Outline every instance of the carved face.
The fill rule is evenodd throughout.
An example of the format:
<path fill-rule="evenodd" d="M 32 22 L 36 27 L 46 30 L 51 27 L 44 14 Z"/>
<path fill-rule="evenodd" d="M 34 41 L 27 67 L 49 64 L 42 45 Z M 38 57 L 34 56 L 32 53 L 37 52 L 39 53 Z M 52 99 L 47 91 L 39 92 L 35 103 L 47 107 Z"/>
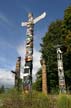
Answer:
<path fill-rule="evenodd" d="M 32 16 L 34 15 L 30 12 L 29 14 L 28 12 L 28 18 L 34 17 Z"/>

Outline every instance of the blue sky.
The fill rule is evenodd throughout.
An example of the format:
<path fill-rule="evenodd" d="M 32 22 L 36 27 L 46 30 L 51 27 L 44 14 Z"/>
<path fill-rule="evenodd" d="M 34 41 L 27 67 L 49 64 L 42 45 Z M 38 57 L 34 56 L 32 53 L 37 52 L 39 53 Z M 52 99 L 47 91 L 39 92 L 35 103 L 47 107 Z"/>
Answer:
<path fill-rule="evenodd" d="M 70 4 L 71 6 L 71 0 L 0 0 L 0 69 L 10 70 L 15 68 L 16 60 L 18 56 L 20 56 L 24 57 L 25 53 L 24 55 L 25 46 L 24 45 L 26 37 L 26 27 L 21 27 L 21 22 L 23 21 L 27 21 L 27 16 L 28 12 L 32 12 L 34 15 L 34 17 L 36 17 L 40 15 L 41 13 L 45 11 L 47 14 L 46 18 L 41 21 L 35 25 L 34 37 L 34 41 L 35 55 L 37 57 L 38 52 L 40 49 L 41 38 L 43 37 L 48 29 L 49 24 L 57 19 L 62 19 L 63 17 L 65 8 L 67 8 Z M 37 64 L 37 61 L 36 62 Z"/>

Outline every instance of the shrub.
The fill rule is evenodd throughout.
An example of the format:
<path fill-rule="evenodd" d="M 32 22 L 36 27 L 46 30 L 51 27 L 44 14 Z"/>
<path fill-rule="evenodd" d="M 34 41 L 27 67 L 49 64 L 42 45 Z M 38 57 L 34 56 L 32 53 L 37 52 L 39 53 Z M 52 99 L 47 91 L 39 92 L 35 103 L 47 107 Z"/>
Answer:
<path fill-rule="evenodd" d="M 32 94 L 27 94 L 25 98 L 25 100 L 27 104 L 26 103 L 26 108 L 48 108 L 48 97 L 45 95 L 41 93 L 37 92 L 32 92 Z M 29 106 L 28 104 L 29 102 Z M 28 105 L 28 106 L 27 107 L 27 105 Z"/>
<path fill-rule="evenodd" d="M 68 106 L 69 103 L 69 100 L 67 96 L 68 95 L 63 94 L 65 95 L 61 95 L 61 93 L 58 97 L 57 102 L 57 108 L 70 108 Z"/>
<path fill-rule="evenodd" d="M 71 95 L 68 95 L 69 102 L 68 103 L 68 108 L 71 108 Z"/>
<path fill-rule="evenodd" d="M 3 98 L 3 108 L 48 108 L 48 97 L 41 93 L 37 92 L 32 92 L 32 94 L 29 93 L 25 95 L 25 94 L 18 92 L 15 90 L 10 90 L 8 93 L 4 94 L 2 100 Z"/>

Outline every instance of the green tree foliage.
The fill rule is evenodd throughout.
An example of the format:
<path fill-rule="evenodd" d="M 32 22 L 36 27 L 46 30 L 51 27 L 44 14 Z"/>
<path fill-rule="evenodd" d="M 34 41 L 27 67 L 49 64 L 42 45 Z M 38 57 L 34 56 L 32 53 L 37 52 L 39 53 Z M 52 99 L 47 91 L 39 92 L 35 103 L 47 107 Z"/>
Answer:
<path fill-rule="evenodd" d="M 70 84 L 71 80 L 71 32 L 67 32 L 69 33 L 67 34 L 65 39 L 66 51 L 64 54 L 64 65 L 65 73 L 66 81 L 66 85 L 68 90 L 71 90 L 71 82 Z"/>
<path fill-rule="evenodd" d="M 33 84 L 33 89 L 37 91 L 42 91 L 42 76 L 41 71 L 42 73 L 41 69 L 39 69 L 36 75 L 36 79 L 37 78 L 35 82 Z"/>
<path fill-rule="evenodd" d="M 64 12 L 64 24 L 66 28 L 66 29 L 71 31 L 71 6 L 69 6 Z"/>
<path fill-rule="evenodd" d="M 0 93 L 4 93 L 5 91 L 4 85 L 3 84 L 0 88 Z"/>
<path fill-rule="evenodd" d="M 42 41 L 41 48 L 41 50 L 43 58 L 45 58 L 47 66 L 47 75 L 48 79 L 47 77 L 48 85 L 48 91 L 51 92 L 49 91 L 54 92 L 56 89 L 57 91 L 58 85 L 58 79 L 57 64 L 57 60 L 56 49 L 54 47 L 59 44 L 64 44 L 63 41 L 64 37 L 65 37 L 63 33 L 62 35 L 63 31 L 63 21 L 62 20 L 58 20 L 56 21 L 51 23 L 49 27 L 48 31 L 44 37 Z"/>
<path fill-rule="evenodd" d="M 71 6 L 69 6 L 64 12 L 64 26 L 67 32 L 67 34 L 65 38 L 65 40 L 66 52 L 64 54 L 64 63 L 65 73 L 66 81 L 66 85 L 68 90 L 71 90 L 71 82 L 70 84 L 71 80 Z"/>
<path fill-rule="evenodd" d="M 70 32 L 69 30 L 68 35 L 66 35 L 65 42 L 67 48 L 67 52 L 71 52 L 71 30 Z"/>
<path fill-rule="evenodd" d="M 70 84 L 71 80 L 71 6 L 69 6 L 64 12 L 64 19 L 62 20 L 57 20 L 53 22 L 49 25 L 48 31 L 45 35 L 42 40 L 42 43 L 39 45 L 41 45 L 41 49 L 42 57 L 45 59 L 47 67 L 47 71 L 48 91 L 50 92 L 54 92 L 58 91 L 58 76 L 57 61 L 57 57 L 56 50 L 55 46 L 57 45 L 61 45 L 61 49 L 63 53 L 64 70 L 65 74 L 66 84 L 66 86 L 68 89 L 71 88 L 71 82 Z M 36 80 L 37 83 L 39 79 L 38 77 L 38 80 Z M 39 74 L 39 73 L 40 72 L 36 73 Z"/>

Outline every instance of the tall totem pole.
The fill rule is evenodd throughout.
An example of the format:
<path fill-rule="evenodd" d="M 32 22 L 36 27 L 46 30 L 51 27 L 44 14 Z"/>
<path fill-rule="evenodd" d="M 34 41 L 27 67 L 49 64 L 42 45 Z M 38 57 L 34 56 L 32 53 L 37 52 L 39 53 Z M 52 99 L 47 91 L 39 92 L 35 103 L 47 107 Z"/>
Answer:
<path fill-rule="evenodd" d="M 46 13 L 45 12 L 38 17 L 34 19 L 33 16 L 33 14 L 31 13 L 28 14 L 28 21 L 27 22 L 23 22 L 22 21 L 21 26 L 26 26 L 27 28 L 26 36 L 27 34 L 26 41 L 26 52 L 25 61 L 24 74 L 24 79 L 23 77 L 24 81 L 24 89 L 27 90 L 31 90 L 32 86 L 32 76 L 33 62 L 33 42 L 34 28 L 34 24 L 41 20 L 42 19 L 46 16 Z"/>
<path fill-rule="evenodd" d="M 63 65 L 62 56 L 62 52 L 60 48 L 58 46 L 57 49 L 57 57 L 58 67 L 58 71 L 59 83 L 60 93 L 66 93 L 66 88 L 65 81 L 64 72 Z"/>

